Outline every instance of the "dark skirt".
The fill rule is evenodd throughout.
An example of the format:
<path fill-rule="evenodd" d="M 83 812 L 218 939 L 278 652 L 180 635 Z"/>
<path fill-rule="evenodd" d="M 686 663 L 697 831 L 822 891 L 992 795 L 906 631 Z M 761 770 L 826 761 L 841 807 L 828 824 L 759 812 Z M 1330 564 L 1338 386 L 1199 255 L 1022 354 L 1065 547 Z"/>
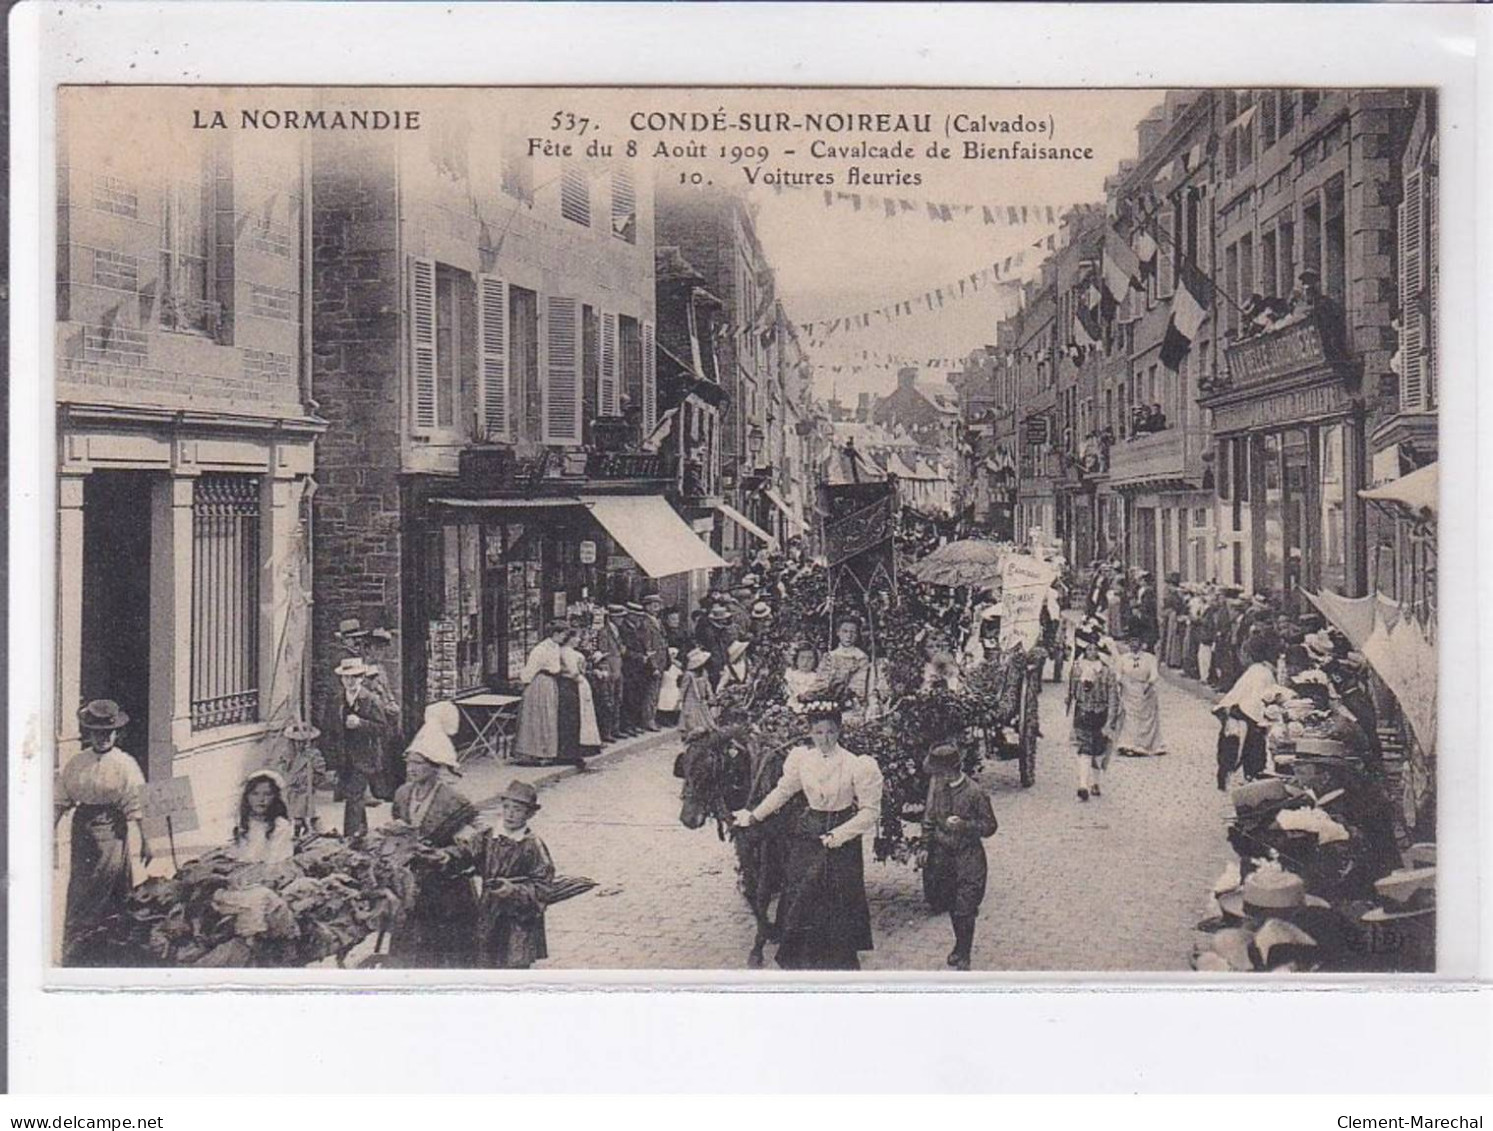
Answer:
<path fill-rule="evenodd" d="M 127 822 L 121 808 L 110 805 L 80 805 L 75 809 L 72 821 L 69 883 L 67 892 L 62 963 L 66 965 L 93 965 L 99 960 L 98 950 L 86 936 L 111 913 L 122 908 L 132 887 L 127 854 Z"/>
<path fill-rule="evenodd" d="M 448 876 L 428 872 L 421 875 L 414 905 L 390 936 L 390 957 L 392 964 L 403 968 L 434 969 L 470 968 L 476 964 L 477 902 L 472 878 L 468 875 Z"/>
<path fill-rule="evenodd" d="M 557 760 L 561 762 L 575 762 L 581 759 L 580 730 L 581 716 L 579 687 L 574 679 L 563 678 L 558 680 L 557 729 Z"/>
<path fill-rule="evenodd" d="M 1080 757 L 1099 758 L 1104 756 L 1107 751 L 1107 741 L 1104 731 L 1108 721 L 1107 713 L 1095 711 L 1091 712 L 1075 709 L 1072 719 L 1072 739 L 1076 754 Z"/>
<path fill-rule="evenodd" d="M 789 834 L 780 917 L 782 942 L 775 959 L 783 969 L 828 970 L 859 969 L 858 951 L 873 949 L 869 909 L 865 893 L 862 837 L 830 850 L 819 839 L 855 814 L 854 808 L 834 812 L 807 810 L 795 818 Z"/>

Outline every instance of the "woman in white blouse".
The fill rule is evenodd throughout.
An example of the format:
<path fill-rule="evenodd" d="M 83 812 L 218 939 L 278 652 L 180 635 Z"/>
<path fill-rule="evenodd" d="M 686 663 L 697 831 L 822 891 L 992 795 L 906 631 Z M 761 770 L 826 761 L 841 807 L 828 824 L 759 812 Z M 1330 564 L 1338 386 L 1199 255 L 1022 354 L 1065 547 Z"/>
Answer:
<path fill-rule="evenodd" d="M 791 819 L 780 916 L 781 942 L 775 960 L 785 969 L 859 969 L 858 952 L 872 949 L 870 918 L 865 891 L 862 838 L 875 830 L 881 812 L 883 776 L 874 758 L 854 754 L 838 746 L 843 705 L 830 701 L 813 701 L 806 706 L 813 745 L 794 749 L 787 757 L 779 784 L 752 810 L 739 810 L 733 817 L 740 828 L 765 820 L 801 793 L 809 808 Z"/>

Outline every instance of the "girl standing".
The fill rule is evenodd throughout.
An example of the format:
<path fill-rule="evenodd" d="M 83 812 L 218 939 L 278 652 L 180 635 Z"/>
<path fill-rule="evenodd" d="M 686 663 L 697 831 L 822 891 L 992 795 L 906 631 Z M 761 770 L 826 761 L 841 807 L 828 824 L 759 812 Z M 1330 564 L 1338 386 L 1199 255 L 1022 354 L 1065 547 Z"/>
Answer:
<path fill-rule="evenodd" d="M 880 815 L 883 787 L 882 772 L 873 757 L 855 755 L 839 746 L 843 706 L 839 701 L 812 701 L 806 710 L 813 745 L 796 748 L 788 754 L 779 783 L 755 808 L 734 813 L 738 828 L 761 822 L 801 792 L 809 805 L 790 829 L 779 921 L 782 940 L 775 959 L 784 969 L 859 970 L 859 952 L 873 947 L 864 880 L 863 837 L 874 830 Z"/>
<path fill-rule="evenodd" d="M 708 666 L 711 660 L 711 652 L 697 648 L 690 653 L 686 662 L 686 670 L 680 681 L 681 691 L 679 729 L 685 741 L 717 729 L 712 707 L 713 694 Z"/>
<path fill-rule="evenodd" d="M 1077 796 L 1081 802 L 1101 795 L 1103 774 L 1109 762 L 1109 739 L 1118 709 L 1118 694 L 1113 673 L 1108 663 L 1100 654 L 1100 642 L 1097 633 L 1091 630 L 1078 633 L 1076 643 L 1084 650 L 1071 666 L 1066 707 L 1072 718 L 1071 733 L 1079 768 Z"/>

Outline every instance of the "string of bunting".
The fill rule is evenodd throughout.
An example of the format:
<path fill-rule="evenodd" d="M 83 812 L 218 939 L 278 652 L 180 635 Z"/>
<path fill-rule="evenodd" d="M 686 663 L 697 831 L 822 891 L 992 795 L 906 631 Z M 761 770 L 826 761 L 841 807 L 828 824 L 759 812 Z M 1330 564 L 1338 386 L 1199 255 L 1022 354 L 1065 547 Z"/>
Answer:
<path fill-rule="evenodd" d="M 1054 225 L 1071 212 L 1089 213 L 1103 211 L 1105 205 L 1092 202 L 1065 204 L 960 203 L 919 200 L 829 189 L 821 189 L 820 198 L 826 208 L 850 208 L 853 212 L 888 219 L 915 216 L 942 223 L 977 218 L 985 226 L 1019 226 L 1031 224 Z M 773 186 L 776 194 L 805 189 L 813 186 L 786 186 L 779 184 Z"/>
<path fill-rule="evenodd" d="M 1029 247 L 941 286 L 933 288 L 919 295 L 876 307 L 857 314 L 798 323 L 798 329 L 810 348 L 822 345 L 838 334 L 844 335 L 892 324 L 899 319 L 925 311 L 934 312 L 952 302 L 963 300 L 993 286 L 1010 286 L 1019 282 L 1021 269 L 1034 258 L 1032 252 L 1050 252 L 1057 249 L 1057 234 L 1052 233 L 1032 243 Z"/>

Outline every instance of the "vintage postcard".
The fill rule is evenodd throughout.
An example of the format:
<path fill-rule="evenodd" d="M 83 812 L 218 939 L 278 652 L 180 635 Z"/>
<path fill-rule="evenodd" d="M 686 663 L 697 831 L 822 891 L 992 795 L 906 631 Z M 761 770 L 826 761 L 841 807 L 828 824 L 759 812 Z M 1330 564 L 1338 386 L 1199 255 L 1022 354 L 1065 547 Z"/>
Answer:
<path fill-rule="evenodd" d="M 1201 983 L 1265 975 L 1437 972 L 1439 94 L 1420 88 L 925 89 L 78 86 L 56 92 L 55 650 L 50 961 L 124 987 L 161 974 L 309 971 L 320 985 L 428 970 L 462 986 L 499 972 L 548 983 L 628 972 L 767 986 L 795 976 L 975 982 L 1010 973 L 1165 975 Z"/>

